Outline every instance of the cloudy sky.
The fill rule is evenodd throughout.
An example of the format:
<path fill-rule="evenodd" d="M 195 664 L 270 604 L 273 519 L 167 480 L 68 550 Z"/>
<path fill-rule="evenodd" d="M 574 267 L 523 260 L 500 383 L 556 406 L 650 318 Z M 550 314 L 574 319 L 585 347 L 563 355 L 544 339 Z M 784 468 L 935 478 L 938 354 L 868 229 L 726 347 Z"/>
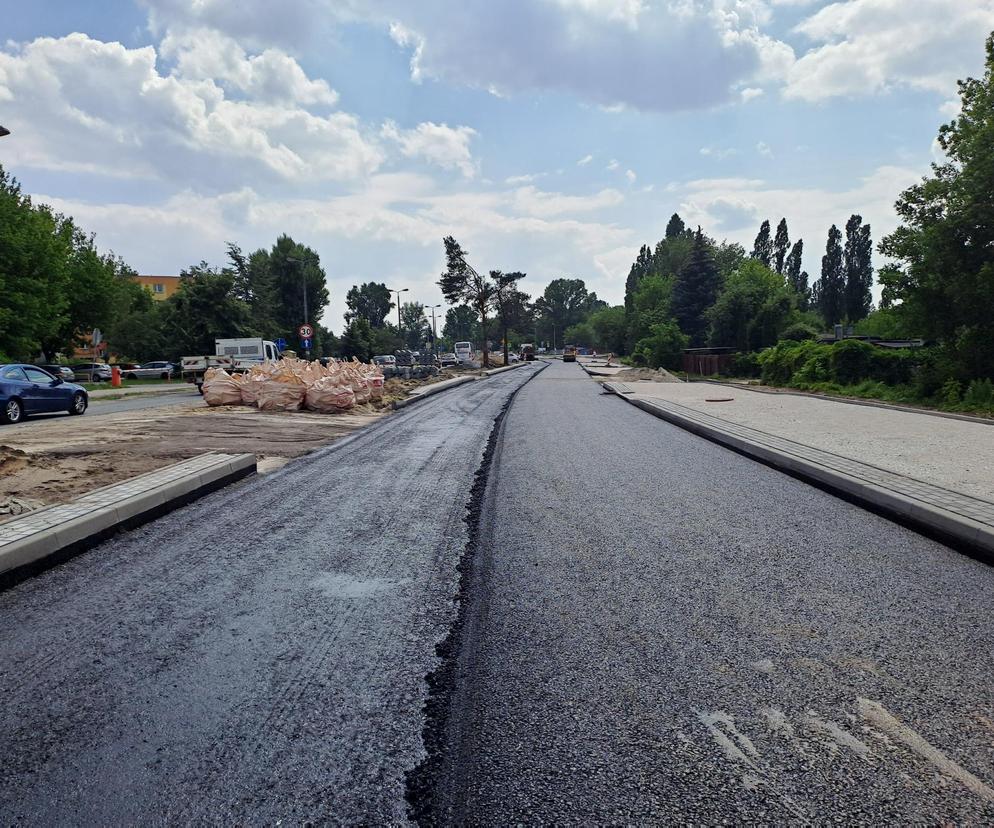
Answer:
<path fill-rule="evenodd" d="M 858 212 L 873 224 L 875 240 L 894 227 L 893 202 L 900 191 L 929 170 L 937 127 L 956 113 L 956 78 L 981 73 L 984 37 L 994 28 L 994 0 L 299 0 L 101 0 L 0 0 L 0 121 L 14 133 L 0 142 L 0 161 L 30 192 L 96 232 L 100 248 L 117 252 L 142 273 L 173 274 L 202 259 L 221 265 L 229 239 L 247 250 L 270 245 L 282 231 L 318 250 L 327 273 L 333 303 L 324 321 L 339 332 L 346 290 L 356 282 L 380 280 L 427 304 L 443 301 L 435 283 L 444 264 L 442 236 L 455 234 L 478 269 L 524 270 L 532 292 L 559 275 L 580 277 L 608 301 L 621 302 L 625 277 L 640 244 L 658 241 L 672 211 L 717 237 L 751 244 L 761 219 L 787 217 L 792 236 L 806 239 L 806 269 L 816 274 L 828 226 Z"/>

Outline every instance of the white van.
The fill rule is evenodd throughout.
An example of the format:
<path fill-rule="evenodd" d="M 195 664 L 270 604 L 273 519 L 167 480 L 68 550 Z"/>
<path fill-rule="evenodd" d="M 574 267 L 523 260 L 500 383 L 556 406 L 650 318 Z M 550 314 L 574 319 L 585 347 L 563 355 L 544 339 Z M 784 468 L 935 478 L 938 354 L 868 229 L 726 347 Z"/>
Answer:
<path fill-rule="evenodd" d="M 472 346 L 472 343 L 467 341 L 454 342 L 454 349 L 457 360 L 461 363 L 472 362 L 474 359 L 475 353 Z"/>

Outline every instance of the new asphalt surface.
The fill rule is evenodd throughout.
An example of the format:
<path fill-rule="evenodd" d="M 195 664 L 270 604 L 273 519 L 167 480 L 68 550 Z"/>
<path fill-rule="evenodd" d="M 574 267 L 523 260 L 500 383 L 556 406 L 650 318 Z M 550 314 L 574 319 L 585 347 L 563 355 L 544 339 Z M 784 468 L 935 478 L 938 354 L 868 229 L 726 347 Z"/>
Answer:
<path fill-rule="evenodd" d="M 660 421 L 599 389 L 576 365 L 553 364 L 519 392 L 504 421 L 485 500 L 446 734 L 448 752 L 435 786 L 434 819 L 473 824 L 763 823 L 990 824 L 994 819 L 994 573 L 990 568 L 841 500 Z"/>
<path fill-rule="evenodd" d="M 0 822 L 7 824 L 158 824 L 397 823 L 406 820 L 406 774 L 422 760 L 426 675 L 439 664 L 434 650 L 453 624 L 459 560 L 467 544 L 466 507 L 494 422 L 512 395 L 538 368 L 527 367 L 439 394 L 269 476 L 232 487 L 114 540 L 0 594 Z"/>

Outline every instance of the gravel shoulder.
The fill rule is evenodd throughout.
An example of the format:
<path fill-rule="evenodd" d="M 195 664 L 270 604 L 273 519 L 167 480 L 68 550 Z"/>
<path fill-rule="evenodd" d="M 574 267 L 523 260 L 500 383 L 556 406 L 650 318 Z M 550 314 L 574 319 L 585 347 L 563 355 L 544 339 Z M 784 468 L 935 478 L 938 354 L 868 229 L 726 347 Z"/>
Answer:
<path fill-rule="evenodd" d="M 435 649 L 453 622 L 459 559 L 466 545 L 465 505 L 495 419 L 512 393 L 534 373 L 525 368 L 441 394 L 268 475 L 218 492 L 146 526 L 123 535 L 0 595 L 0 754 L 0 811 L 9 823 L 42 824 L 303 823 L 392 824 L 406 821 L 405 772 L 421 761 L 425 676 L 439 664 Z M 287 441 L 306 427 L 293 418 L 282 420 Z M 253 414 L 230 415 L 249 426 Z"/>
<path fill-rule="evenodd" d="M 770 394 L 703 383 L 677 383 L 625 382 L 638 398 L 665 400 L 736 423 L 989 501 L 994 501 L 994 426 L 984 424 L 808 397 Z M 707 402 L 711 399 L 728 400 L 724 402 Z"/>
<path fill-rule="evenodd" d="M 507 416 L 487 496 L 495 507 L 480 546 L 469 639 L 464 646 L 448 773 L 443 782 L 452 818 L 468 824 L 754 824 L 990 824 L 994 818 L 994 708 L 989 689 L 994 666 L 994 571 L 933 541 L 650 416 L 601 390 L 575 366 L 554 364 L 519 393 Z"/>

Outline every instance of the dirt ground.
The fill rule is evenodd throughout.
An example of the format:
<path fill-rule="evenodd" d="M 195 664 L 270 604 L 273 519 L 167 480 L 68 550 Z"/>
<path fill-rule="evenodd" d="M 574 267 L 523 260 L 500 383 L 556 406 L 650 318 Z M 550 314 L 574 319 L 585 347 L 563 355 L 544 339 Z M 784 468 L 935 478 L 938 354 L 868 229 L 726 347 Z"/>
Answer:
<path fill-rule="evenodd" d="M 0 429 L 0 522 L 40 506 L 62 503 L 100 487 L 110 485 L 206 452 L 256 453 L 260 474 L 273 471 L 292 459 L 311 452 L 376 421 L 387 413 L 392 403 L 426 381 L 392 379 L 385 382 L 383 399 L 336 415 L 310 412 L 263 412 L 244 406 L 205 407 L 199 400 L 186 405 L 152 408 L 79 418 L 52 418 L 9 429 Z"/>
<path fill-rule="evenodd" d="M 634 381 L 675 382 L 682 382 L 679 379 L 664 369 L 630 368 L 619 372 L 610 377 L 604 378 L 608 381 L 612 381 L 629 382 Z"/>

